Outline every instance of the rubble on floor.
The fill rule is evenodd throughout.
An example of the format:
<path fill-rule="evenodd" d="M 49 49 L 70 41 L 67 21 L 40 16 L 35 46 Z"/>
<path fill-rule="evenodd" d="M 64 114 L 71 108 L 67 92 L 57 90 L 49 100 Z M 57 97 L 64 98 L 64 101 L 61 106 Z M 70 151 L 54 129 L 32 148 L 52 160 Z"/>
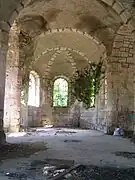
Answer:
<path fill-rule="evenodd" d="M 131 144 L 130 140 L 117 136 L 111 136 L 105 135 L 99 131 L 89 130 L 70 129 L 62 128 L 38 128 L 25 133 L 16 133 L 8 134 L 7 139 L 8 143 L 1 149 L 0 154 L 0 180 L 38 180 L 42 179 L 47 180 L 87 180 L 126 180 L 130 180 L 134 179 L 135 175 L 135 146 Z"/>
<path fill-rule="evenodd" d="M 27 142 L 20 143 L 14 144 L 16 143 L 10 144 L 12 143 L 6 143 L 4 146 L 0 147 L 0 161 L 7 159 L 11 159 L 21 157 L 28 157 L 33 154 L 40 151 L 45 151 L 47 148 L 47 143 L 46 143 L 42 141 L 40 142 L 33 142 L 25 143 Z"/>

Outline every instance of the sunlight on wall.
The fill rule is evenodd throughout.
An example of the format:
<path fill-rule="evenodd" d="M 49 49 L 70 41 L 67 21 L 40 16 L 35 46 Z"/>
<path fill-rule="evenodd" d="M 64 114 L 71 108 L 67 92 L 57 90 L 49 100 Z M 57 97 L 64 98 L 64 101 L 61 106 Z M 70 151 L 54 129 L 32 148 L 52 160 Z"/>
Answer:
<path fill-rule="evenodd" d="M 31 71 L 29 77 L 29 85 L 28 100 L 28 105 L 33 106 L 39 107 L 40 103 L 40 79 L 37 73 L 33 71 Z"/>

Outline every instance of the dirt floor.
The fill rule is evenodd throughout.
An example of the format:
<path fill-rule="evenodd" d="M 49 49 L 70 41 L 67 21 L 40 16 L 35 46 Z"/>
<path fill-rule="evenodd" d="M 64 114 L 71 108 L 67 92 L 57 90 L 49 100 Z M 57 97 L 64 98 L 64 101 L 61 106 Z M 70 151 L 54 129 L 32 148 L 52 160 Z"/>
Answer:
<path fill-rule="evenodd" d="M 53 179 L 62 180 L 66 179 L 70 180 L 74 179 L 89 180 L 101 180 L 129 180 L 134 179 L 135 175 L 135 145 L 131 144 L 129 140 L 124 138 L 104 135 L 103 133 L 97 131 L 87 130 L 66 129 L 64 128 L 59 129 L 53 128 L 37 128 L 27 132 L 7 134 L 7 142 L 9 143 L 0 149 L 0 180 L 32 180 Z"/>

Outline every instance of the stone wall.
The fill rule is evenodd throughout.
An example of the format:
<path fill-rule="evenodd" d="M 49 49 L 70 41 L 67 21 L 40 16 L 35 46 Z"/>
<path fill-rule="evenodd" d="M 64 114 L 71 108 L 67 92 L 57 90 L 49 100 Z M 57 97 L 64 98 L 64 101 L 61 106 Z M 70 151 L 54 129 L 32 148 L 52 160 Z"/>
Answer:
<path fill-rule="evenodd" d="M 107 67 L 107 71 L 108 95 L 107 105 L 108 113 L 109 114 L 107 121 L 111 124 L 108 126 L 114 126 L 118 125 L 122 127 L 122 128 L 129 129 L 129 128 L 133 129 L 133 122 L 132 120 L 128 118 L 128 115 L 133 112 L 134 112 L 134 71 L 135 67 L 134 56 L 134 41 L 128 28 L 128 26 L 122 26 L 119 30 L 117 36 L 116 36 L 114 41 L 112 54 L 108 61 Z"/>
<path fill-rule="evenodd" d="M 98 106 L 97 110 L 90 109 L 86 111 L 81 115 L 82 119 L 89 119 L 93 122 L 97 124 L 101 124 L 103 125 L 106 121 L 107 126 L 116 125 L 118 124 L 123 127 L 132 129 L 133 125 L 132 126 L 133 121 L 129 119 L 128 114 L 133 113 L 134 111 L 134 71 L 135 67 L 134 60 L 134 41 L 131 35 L 131 31 L 132 32 L 135 33 L 134 18 L 133 16 L 132 18 L 126 8 L 122 7 L 117 1 L 113 0 L 103 0 L 102 2 L 106 3 L 114 9 L 120 16 L 124 23 L 128 24 L 132 30 L 129 32 L 127 32 L 128 27 L 126 26 L 118 31 L 117 35 L 113 44 L 113 49 L 112 54 L 109 59 L 107 67 L 108 71 L 107 78 L 108 86 L 108 90 L 107 109 L 104 109 Z M 0 56 L 1 60 L 0 73 L 0 137 L 1 137 L 1 131 L 3 134 L 3 118 L 4 98 L 5 76 L 5 67 L 7 47 L 8 35 L 9 30 L 13 22 L 18 15 L 20 11 L 24 8 L 24 0 L 20 4 L 20 0 L 18 0 L 19 4 L 15 3 L 11 5 L 12 1 L 3 1 L 2 6 L 0 13 L 0 37 L 0 49 L 1 47 Z M 10 103 L 6 105 L 10 111 L 5 109 L 5 116 L 11 118 L 15 122 L 10 123 L 14 126 L 18 126 L 20 119 L 20 102 L 19 98 L 20 94 L 18 77 L 19 72 L 18 63 L 19 60 L 18 55 L 18 51 L 15 52 L 11 51 L 9 65 L 10 66 L 9 70 L 11 74 L 7 79 L 9 82 L 9 93 L 5 98 L 10 99 Z M 35 123 L 37 108 L 29 107 L 30 121 Z M 133 5 L 133 0 L 121 0 L 125 7 L 131 8 L 129 7 Z M 63 117 L 67 118 L 67 110 L 60 110 L 60 112 L 56 111 L 59 115 L 61 111 L 65 114 Z M 17 42 L 13 41 L 11 45 L 14 46 L 13 50 L 19 46 Z M 97 115 L 96 121 L 92 118 L 95 117 L 95 110 Z M 17 63 L 13 68 L 13 60 Z M 5 124 L 9 122 L 5 120 Z M 80 117 L 77 117 L 76 121 Z M 26 118 L 24 115 L 24 119 Z"/>
<path fill-rule="evenodd" d="M 92 108 L 87 110 L 83 108 L 83 109 L 75 103 L 71 109 L 67 108 L 51 108 L 52 100 L 51 90 L 48 86 L 48 84 L 43 83 L 42 91 L 45 91 L 43 96 L 46 96 L 41 98 L 42 102 L 40 105 L 41 108 L 33 107 L 28 106 L 28 126 L 39 126 L 42 120 L 47 124 L 52 124 L 55 126 L 67 126 L 87 128 L 100 130 L 105 131 L 112 126 L 115 127 L 118 125 L 126 129 L 132 130 L 134 125 L 133 120 L 130 119 L 128 115 L 134 112 L 134 70 L 135 66 L 134 59 L 134 41 L 129 30 L 127 25 L 121 27 L 118 31 L 116 36 L 114 40 L 112 53 L 110 57 L 108 58 L 106 79 L 107 83 L 107 91 L 104 84 L 97 98 L 96 108 Z M 16 79 L 12 79 L 17 81 L 18 71 L 15 71 Z M 24 120 L 27 117 L 23 114 Z M 14 78 L 14 73 L 11 77 L 10 78 Z M 17 108 L 20 106 L 16 106 Z"/>
<path fill-rule="evenodd" d="M 101 109 L 97 108 L 97 104 L 95 108 L 84 109 L 86 108 L 82 107 L 82 104 L 78 103 L 78 105 L 75 103 L 72 107 L 69 114 L 69 121 L 72 127 L 78 127 L 86 129 L 92 129 L 99 130 L 105 133 L 107 133 L 107 130 L 108 126 L 105 120 L 105 118 L 106 110 L 105 109 Z"/>
<path fill-rule="evenodd" d="M 41 108 L 39 107 L 28 106 L 28 127 L 35 127 L 38 126 L 36 127 L 41 126 Z"/>
<path fill-rule="evenodd" d="M 91 108 L 87 110 L 83 110 L 83 111 L 80 116 L 80 127 L 82 128 L 91 129 L 95 129 L 96 127 L 96 117 L 97 115 L 96 108 Z"/>
<path fill-rule="evenodd" d="M 76 125 L 77 127 L 78 123 L 80 128 L 92 129 L 99 130 L 105 133 L 107 133 L 108 125 L 107 118 L 106 120 L 107 104 L 107 80 L 105 75 L 105 79 L 101 82 L 102 86 L 101 87 L 98 95 L 96 96 L 95 107 L 91 108 L 88 109 L 84 108 L 83 103 L 78 103 L 80 102 L 76 101 L 75 102 L 72 106 L 69 113 L 70 123 L 71 121 L 72 126 Z"/>
<path fill-rule="evenodd" d="M 21 108 L 21 125 L 23 125 L 25 127 L 34 127 L 48 125 L 54 125 L 56 127 L 68 127 L 73 125 L 71 121 L 69 121 L 69 108 L 54 108 L 50 109 L 48 104 L 48 107 L 45 108 L 43 112 L 41 107 L 28 106 L 28 108 L 23 106 Z M 52 110 L 51 111 L 49 114 L 48 109 Z"/>
<path fill-rule="evenodd" d="M 28 106 L 21 105 L 21 109 L 20 114 L 21 118 L 20 123 L 23 127 L 28 127 Z"/>
<path fill-rule="evenodd" d="M 27 107 L 21 106 L 21 125 L 24 127 L 36 127 L 41 126 L 41 108 L 39 107 L 29 106 Z"/>
<path fill-rule="evenodd" d="M 69 113 L 69 108 L 67 107 L 63 108 L 65 107 L 57 107 L 55 108 L 54 106 L 53 110 L 54 124 L 56 126 L 63 127 L 67 127 L 71 126 L 69 119 L 69 114 L 68 111 Z"/>

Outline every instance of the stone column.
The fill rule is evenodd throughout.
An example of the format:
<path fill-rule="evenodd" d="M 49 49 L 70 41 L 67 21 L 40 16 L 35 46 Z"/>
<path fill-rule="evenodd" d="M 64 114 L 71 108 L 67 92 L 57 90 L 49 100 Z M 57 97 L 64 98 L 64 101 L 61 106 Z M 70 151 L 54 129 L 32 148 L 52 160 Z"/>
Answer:
<path fill-rule="evenodd" d="M 135 67 L 134 65 L 124 64 L 124 67 L 123 65 L 119 63 L 115 63 L 115 66 L 120 67 L 119 72 L 114 72 L 116 73 L 110 72 L 109 74 L 111 75 L 108 75 L 108 103 L 107 105 L 109 113 L 110 113 L 109 122 L 108 122 L 111 126 L 116 127 L 117 125 L 123 127 L 121 128 L 132 130 L 133 128 L 133 119 L 130 118 L 130 114 L 132 114 L 134 110 L 134 98 L 133 79 L 133 73 L 132 73 Z M 114 65 L 113 63 L 111 66 Z"/>
<path fill-rule="evenodd" d="M 4 103 L 5 87 L 5 80 L 6 64 L 6 57 L 7 47 L 5 50 L 4 48 L 1 44 L 0 53 L 0 145 L 4 144 L 6 140 L 6 138 L 3 128 L 3 123 L 4 107 Z"/>
<path fill-rule="evenodd" d="M 21 89 L 21 112 L 20 110 L 21 116 L 20 114 L 21 118 L 20 125 L 24 127 L 24 128 L 28 128 L 28 97 L 29 85 L 29 81 L 27 82 L 26 83 L 24 87 L 22 84 Z M 26 73 L 25 68 L 23 68 L 25 73 L 26 76 L 27 71 Z M 28 76 L 29 78 L 29 73 Z"/>
<path fill-rule="evenodd" d="M 14 23 L 10 31 L 9 40 L 9 47 L 7 56 L 6 75 L 5 97 L 5 102 L 4 121 L 4 128 L 8 129 L 11 132 L 18 132 L 20 128 L 20 117 L 21 99 L 21 81 L 19 65 L 19 31 L 16 23 Z"/>
<path fill-rule="evenodd" d="M 52 101 L 51 103 L 52 98 L 49 96 L 51 96 L 50 87 L 48 85 L 48 79 L 42 79 L 42 92 L 43 90 L 42 95 L 43 95 L 41 103 L 41 120 L 43 125 L 52 125 L 54 122 L 53 114 L 51 105 Z"/>
<path fill-rule="evenodd" d="M 134 58 L 134 42 L 132 38 L 128 32 L 127 32 L 123 35 L 125 29 L 121 29 L 124 30 L 117 35 L 114 42 L 112 54 L 108 61 L 107 68 L 107 82 L 108 90 L 107 107 L 108 111 L 106 115 L 106 118 L 108 123 L 108 127 L 112 127 L 112 131 L 117 125 L 128 131 L 133 130 L 133 125 L 134 121 L 130 116 L 134 111 L 134 71 L 135 67 Z"/>
<path fill-rule="evenodd" d="M 0 22 L 1 27 L 0 32 L 0 146 L 4 144 L 6 140 L 5 132 L 4 132 L 3 128 L 3 124 L 4 108 L 4 103 L 5 89 L 5 85 L 6 69 L 6 58 L 8 46 L 8 39 L 9 35 L 8 30 L 9 32 L 9 27 L 7 23 L 3 22 Z"/>

